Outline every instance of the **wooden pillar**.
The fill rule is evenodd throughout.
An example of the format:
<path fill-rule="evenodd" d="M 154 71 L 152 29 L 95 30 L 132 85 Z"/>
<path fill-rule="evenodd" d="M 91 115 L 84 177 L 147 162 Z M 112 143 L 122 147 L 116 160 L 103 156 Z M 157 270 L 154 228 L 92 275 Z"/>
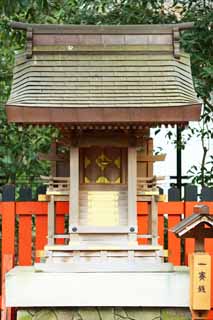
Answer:
<path fill-rule="evenodd" d="M 136 241 L 137 239 L 137 203 L 136 205 L 137 199 L 137 155 L 136 148 L 134 147 L 128 147 L 128 216 L 129 236 L 129 240 L 132 241 Z"/>
<path fill-rule="evenodd" d="M 70 185 L 69 206 L 69 223 L 70 241 L 75 240 L 78 236 L 79 215 L 79 148 L 77 147 L 73 147 L 73 145 L 70 149 Z"/>
<path fill-rule="evenodd" d="M 56 165 L 56 161 L 58 160 L 54 160 L 52 161 L 51 162 L 51 174 L 52 176 L 56 176 L 57 174 Z M 57 147 L 56 142 L 53 142 L 51 145 L 51 153 L 56 156 L 55 157 L 57 156 Z"/>
<path fill-rule="evenodd" d="M 205 250 L 205 238 L 201 236 L 199 236 L 196 238 L 195 239 L 195 252 L 204 252 Z"/>
<path fill-rule="evenodd" d="M 2 289 L 1 293 L 2 297 L 1 302 L 1 319 L 4 320 L 11 320 L 12 318 L 12 309 L 7 307 L 6 306 L 6 273 L 10 271 L 12 269 L 14 262 L 14 256 L 11 254 L 4 254 L 2 257 Z"/>
<path fill-rule="evenodd" d="M 209 311 L 191 311 L 192 316 L 192 320 L 209 320 L 210 318 L 208 317 Z"/>
<path fill-rule="evenodd" d="M 148 233 L 152 235 L 151 244 L 155 246 L 158 245 L 158 209 L 157 202 L 154 195 L 151 198 L 150 211 L 148 219 L 149 219 L 148 223 L 148 227 L 149 227 Z"/>
<path fill-rule="evenodd" d="M 177 187 L 180 192 L 180 198 L 182 198 L 182 150 L 181 146 L 182 142 L 182 133 L 183 129 L 177 126 L 177 131 L 176 129 L 177 139 L 176 150 L 177 168 Z"/>
<path fill-rule="evenodd" d="M 149 138 L 147 142 L 147 155 L 150 156 L 150 155 L 153 156 L 153 139 L 151 138 Z M 154 162 L 152 162 L 148 161 L 147 164 L 147 175 L 148 177 L 152 177 L 153 175 L 153 166 Z"/>
<path fill-rule="evenodd" d="M 211 257 L 208 253 L 202 252 L 196 252 L 189 255 L 190 279 L 190 307 L 192 315 L 192 320 L 201 320 L 208 319 L 208 314 L 211 309 Z"/>
<path fill-rule="evenodd" d="M 15 189 L 13 185 L 8 185 L 3 187 L 3 191 L 2 214 L 2 248 L 1 252 L 2 256 L 1 258 L 2 272 L 1 276 L 2 282 L 2 286 L 1 290 L 2 294 L 1 309 L 1 319 L 6 320 L 11 318 L 11 308 L 6 308 L 5 293 L 5 287 L 6 273 L 12 268 L 14 264 L 15 250 L 15 220 L 16 212 L 15 193 Z"/>
<path fill-rule="evenodd" d="M 50 201 L 48 203 L 48 245 L 54 245 L 55 225 L 55 218 L 56 220 L 55 213 L 55 208 L 54 195 L 51 195 L 50 197 Z"/>

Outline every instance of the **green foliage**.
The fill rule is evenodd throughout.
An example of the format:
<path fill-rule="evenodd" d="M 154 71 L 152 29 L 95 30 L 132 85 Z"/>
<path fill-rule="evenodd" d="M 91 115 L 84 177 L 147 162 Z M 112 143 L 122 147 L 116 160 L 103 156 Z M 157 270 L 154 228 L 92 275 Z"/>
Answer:
<path fill-rule="evenodd" d="M 38 152 L 47 152 L 51 143 L 51 139 L 55 136 L 55 130 L 51 127 L 46 128 L 42 127 L 34 127 L 30 126 L 26 127 L 20 126 L 14 124 L 10 124 L 2 123 L 0 130 L 0 136 L 2 139 L 0 146 L 0 175 L 4 176 L 6 181 L 5 182 L 14 182 L 22 180 L 31 182 L 36 177 L 38 177 L 38 174 L 44 174 L 47 172 L 49 164 L 45 161 L 38 161 Z"/>
<path fill-rule="evenodd" d="M 195 88 L 198 96 L 203 104 L 201 119 L 198 126 L 191 124 L 190 128 L 182 132 L 182 142 L 177 142 L 177 139 L 171 131 L 167 131 L 167 137 L 176 145 L 177 149 L 184 149 L 192 137 L 197 137 L 201 142 L 203 151 L 201 163 L 197 166 L 192 166 L 188 173 L 191 177 L 193 183 L 201 184 L 203 186 L 213 186 L 213 162 L 211 146 L 211 142 L 213 138 L 213 105 L 212 101 L 213 83 L 213 5 L 212 1 L 203 1 L 199 0 L 195 1 L 184 1 L 179 0 L 179 8 L 181 7 L 179 19 L 182 21 L 194 21 L 195 25 L 194 28 L 183 33 L 181 40 L 182 46 L 186 52 L 190 53 L 193 79 Z"/>
<path fill-rule="evenodd" d="M 198 96 L 202 98 L 207 105 L 205 111 L 212 112 L 211 98 L 210 95 L 212 93 L 213 85 L 213 5 L 209 3 L 209 5 L 204 5 L 205 1 L 201 7 L 201 2 L 197 0 L 197 5 L 195 5 L 188 10 L 183 19 L 193 20 L 195 21 L 195 25 L 193 29 L 187 32 L 185 32 L 182 38 L 182 43 L 185 50 L 190 53 L 191 57 L 192 67 L 192 72 L 195 85 Z"/>
<path fill-rule="evenodd" d="M 213 80 L 213 5 L 211 1 L 188 1 L 185 7 L 185 13 L 183 19 L 192 20 L 196 21 L 193 29 L 187 32 L 185 32 L 182 38 L 182 43 L 185 50 L 191 54 L 192 72 L 195 88 L 199 98 L 200 98 L 203 103 L 203 107 L 200 124 L 198 128 L 193 126 L 191 127 L 189 132 L 187 132 L 187 137 L 186 141 L 190 140 L 193 135 L 200 139 L 203 151 L 202 160 L 198 167 L 192 166 L 188 173 L 192 175 L 192 182 L 200 184 L 203 186 L 207 185 L 212 186 L 213 184 L 213 160 L 211 156 L 211 143 L 213 136 L 212 132 L 213 128 L 213 106 L 212 102 Z"/>
<path fill-rule="evenodd" d="M 0 153 L 0 175 L 5 175 L 6 181 L 16 181 L 25 176 L 31 179 L 44 173 L 48 168 L 48 164 L 38 160 L 38 152 L 48 150 L 51 138 L 58 134 L 53 128 L 23 127 L 13 124 L 7 124 L 5 114 L 4 105 L 9 95 L 12 77 L 12 69 L 15 51 L 24 47 L 25 32 L 11 30 L 8 23 L 11 20 L 35 23 L 56 23 L 79 24 L 139 24 L 162 23 L 171 23 L 179 21 L 196 21 L 195 27 L 191 31 L 185 32 L 182 38 L 182 46 L 192 55 L 192 64 L 193 78 L 198 95 L 204 103 L 201 128 L 198 134 L 203 144 L 204 155 L 201 167 L 194 171 L 194 177 L 202 175 L 200 183 L 204 183 L 204 170 L 209 152 L 206 141 L 210 138 L 208 131 L 211 126 L 213 108 L 211 102 L 211 96 L 213 81 L 213 57 L 212 46 L 213 38 L 212 25 L 213 17 L 212 2 L 205 0 L 174 0 L 172 4 L 164 0 L 50 0 L 0 0 L 0 45 L 1 49 L 0 56 L 0 137 L 1 142 Z"/>
<path fill-rule="evenodd" d="M 0 54 L 0 133 L 0 175 L 2 183 L 18 183 L 22 181 L 33 182 L 34 178 L 39 176 L 48 172 L 49 168 L 49 163 L 46 161 L 38 161 L 38 152 L 47 152 L 50 147 L 52 138 L 56 137 L 58 133 L 54 128 L 33 126 L 24 127 L 20 125 L 12 124 L 8 124 L 7 122 L 4 105 L 9 95 L 12 78 L 12 71 L 14 60 L 14 52 L 18 49 L 23 48 L 25 37 L 23 33 L 10 30 L 8 23 L 9 18 L 4 16 L 0 23 L 0 45 L 1 49 Z"/>

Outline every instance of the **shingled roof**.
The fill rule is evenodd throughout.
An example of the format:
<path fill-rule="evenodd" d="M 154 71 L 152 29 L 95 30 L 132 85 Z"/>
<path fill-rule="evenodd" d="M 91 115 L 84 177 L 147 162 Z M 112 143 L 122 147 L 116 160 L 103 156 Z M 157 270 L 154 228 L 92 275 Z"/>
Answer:
<path fill-rule="evenodd" d="M 193 85 L 190 64 L 190 56 L 179 49 L 179 31 L 190 26 L 186 25 L 163 25 L 141 26 L 82 26 L 36 25 L 13 23 L 12 27 L 26 29 L 28 42 L 26 51 L 16 56 L 12 89 L 6 108 L 9 121 L 34 123 L 41 122 L 111 122 L 115 121 L 134 122 L 148 122 L 171 123 L 186 122 L 190 120 L 198 120 L 201 106 L 196 96 Z"/>
<path fill-rule="evenodd" d="M 197 205 L 195 206 L 194 207 L 194 213 L 191 215 L 183 219 L 183 220 L 173 227 L 172 227 L 170 231 L 171 231 L 178 237 L 193 237 L 194 235 L 193 230 L 196 230 L 197 227 L 201 226 L 203 229 L 202 233 L 203 233 L 203 236 L 208 233 L 208 237 L 209 236 L 213 237 L 213 217 L 209 212 L 209 207 L 205 205 Z M 205 228 L 205 225 L 209 226 L 212 229 Z M 198 236 L 202 236 L 202 234 L 200 234 L 196 235 Z M 199 229 L 199 232 L 201 232 L 201 229 Z"/>

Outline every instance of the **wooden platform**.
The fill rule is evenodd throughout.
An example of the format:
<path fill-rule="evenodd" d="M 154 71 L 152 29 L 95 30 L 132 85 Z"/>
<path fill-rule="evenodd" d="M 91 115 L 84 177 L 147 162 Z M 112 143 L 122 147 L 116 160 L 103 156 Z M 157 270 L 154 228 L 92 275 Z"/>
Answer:
<path fill-rule="evenodd" d="M 109 261 L 102 259 L 96 257 L 96 262 L 90 262 L 91 257 L 87 257 L 83 263 L 80 260 L 76 259 L 70 263 L 71 262 L 64 262 L 62 258 L 61 261 L 56 263 L 55 261 L 52 262 L 38 263 L 35 264 L 35 272 L 58 273 L 118 273 L 116 274 L 125 273 L 139 273 L 143 272 L 147 273 L 154 272 L 173 272 L 174 268 L 172 264 L 168 263 L 161 263 L 159 260 L 155 259 L 155 263 L 153 263 L 152 259 L 143 258 L 143 260 L 139 259 L 132 262 L 127 260 L 123 262 L 121 257 L 114 259 L 108 259 Z"/>
<path fill-rule="evenodd" d="M 113 244 L 106 243 L 102 243 L 98 242 L 98 243 L 91 244 L 91 240 L 90 242 L 84 241 L 84 243 L 75 244 L 71 245 L 61 245 L 45 246 L 45 250 L 48 251 L 68 251 L 66 252 L 73 251 L 81 251 L 79 250 L 88 251 L 96 251 L 100 250 L 111 251 L 142 251 L 140 252 L 147 251 L 157 251 L 162 250 L 162 246 L 158 245 L 159 246 L 145 245 L 137 245 L 135 244 L 131 245 L 127 245 L 112 243 Z"/>
<path fill-rule="evenodd" d="M 126 244 L 120 244 L 119 241 L 110 243 L 109 242 L 87 241 L 83 241 L 70 245 L 62 245 L 46 246 L 44 252 L 43 261 L 44 263 L 39 265 L 38 268 L 46 272 L 58 272 L 62 271 L 71 272 L 103 272 L 103 270 L 114 272 L 132 272 L 143 271 L 147 266 L 147 262 L 149 265 L 148 270 L 154 266 L 158 269 L 168 270 L 167 264 L 164 264 L 164 252 L 161 246 L 143 245 L 131 244 L 127 242 Z M 169 267 L 170 271 L 171 267 Z"/>

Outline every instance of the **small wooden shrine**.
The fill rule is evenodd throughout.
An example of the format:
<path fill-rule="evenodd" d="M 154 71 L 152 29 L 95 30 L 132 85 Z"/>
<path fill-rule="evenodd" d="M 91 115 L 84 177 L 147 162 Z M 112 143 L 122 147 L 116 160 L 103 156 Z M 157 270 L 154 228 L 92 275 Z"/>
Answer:
<path fill-rule="evenodd" d="M 36 266 L 37 270 L 49 272 L 137 272 L 145 270 L 168 270 L 172 267 L 163 263 L 163 249 L 158 243 L 157 201 L 161 200 L 158 183 L 163 177 L 155 177 L 153 173 L 153 163 L 165 157 L 153 155 L 153 142 L 150 136 L 150 128 L 165 125 L 176 125 L 184 127 L 191 120 L 199 120 L 201 106 L 193 87 L 189 56 L 180 49 L 180 32 L 192 27 L 192 23 L 164 25 L 107 26 L 40 25 L 12 22 L 12 28 L 25 30 L 27 34 L 27 43 L 26 50 L 16 56 L 12 89 L 6 108 L 8 121 L 28 125 L 53 125 L 61 130 L 61 139 L 53 144 L 51 153 L 45 157 L 52 161 L 52 176 L 42 177 L 47 186 L 48 214 L 48 244 L 45 248 L 44 262 Z M 55 223 L 55 201 L 69 201 L 69 226 L 66 234 L 57 234 Z M 137 217 L 137 200 L 149 202 L 150 213 L 146 234 L 138 234 Z M 59 148 L 60 144 L 66 145 L 68 152 L 61 155 Z M 56 244 L 59 238 L 63 240 L 63 244 Z"/>

